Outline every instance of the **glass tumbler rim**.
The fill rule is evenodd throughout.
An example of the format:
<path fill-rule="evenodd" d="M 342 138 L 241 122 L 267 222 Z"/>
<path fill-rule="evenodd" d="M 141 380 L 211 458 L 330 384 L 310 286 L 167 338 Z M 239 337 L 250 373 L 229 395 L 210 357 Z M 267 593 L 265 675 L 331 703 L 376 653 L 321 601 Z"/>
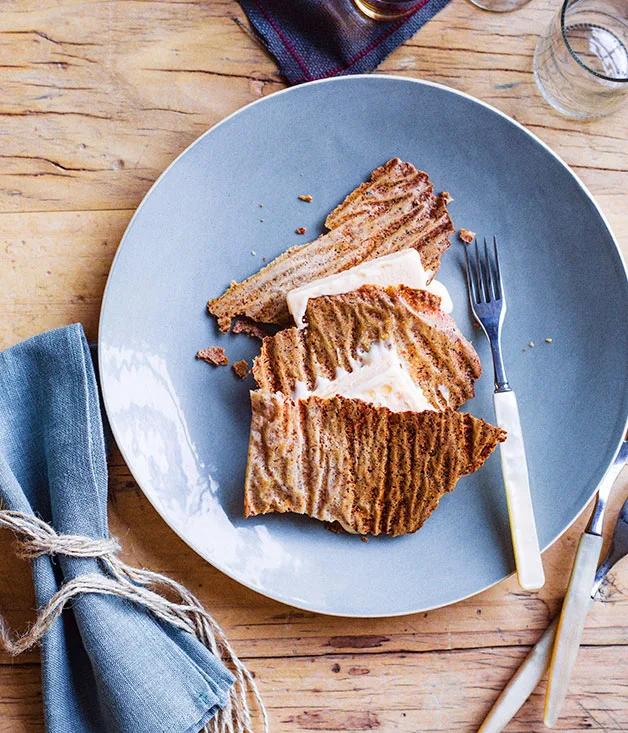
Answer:
<path fill-rule="evenodd" d="M 561 34 L 564 42 L 570 54 L 577 63 L 584 69 L 596 77 L 608 81 L 618 83 L 628 83 L 628 76 L 624 77 L 611 77 L 601 73 L 591 68 L 583 62 L 573 49 L 567 37 L 565 20 L 568 7 L 572 4 L 574 0 L 564 0 L 561 11 L 560 18 Z"/>

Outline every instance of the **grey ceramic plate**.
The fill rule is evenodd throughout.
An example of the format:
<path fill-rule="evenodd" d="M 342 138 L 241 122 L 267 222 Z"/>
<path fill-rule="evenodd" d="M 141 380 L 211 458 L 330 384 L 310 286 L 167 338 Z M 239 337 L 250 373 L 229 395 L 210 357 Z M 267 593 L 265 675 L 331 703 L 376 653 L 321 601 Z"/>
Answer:
<path fill-rule="evenodd" d="M 198 348 L 222 344 L 232 360 L 254 357 L 258 343 L 245 336 L 221 336 L 204 309 L 207 299 L 221 293 L 232 279 L 242 280 L 289 246 L 304 241 L 294 229 L 306 225 L 308 240 L 321 232 L 325 215 L 376 167 L 396 155 L 429 172 L 436 188 L 451 192 L 454 224 L 499 237 L 509 308 L 503 339 L 508 374 L 519 396 L 541 545 L 546 547 L 573 521 L 591 496 L 623 436 L 628 410 L 628 282 L 617 246 L 595 202 L 569 170 L 537 139 L 498 111 L 450 89 L 414 80 L 366 75 L 307 84 L 270 96 L 241 110 L 202 136 L 167 169 L 141 204 L 122 241 L 109 278 L 100 323 L 100 365 L 106 408 L 118 444 L 137 482 L 169 525 L 204 558 L 238 581 L 262 593 L 298 607 L 337 615 L 378 616 L 409 613 L 448 604 L 478 592 L 508 575 L 514 568 L 498 454 L 494 454 L 477 474 L 463 479 L 416 535 L 369 540 L 333 534 L 314 520 L 290 515 L 242 519 L 242 491 L 250 416 L 248 391 L 253 379 L 239 381 L 228 368 L 215 369 L 193 358 Z M 455 244 L 443 256 L 440 276 L 454 296 L 456 321 L 477 348 L 486 369 L 466 410 L 492 420 L 492 367 L 486 342 L 472 325 L 467 306 L 460 245 Z M 313 203 L 299 202 L 298 194 L 312 194 Z"/>

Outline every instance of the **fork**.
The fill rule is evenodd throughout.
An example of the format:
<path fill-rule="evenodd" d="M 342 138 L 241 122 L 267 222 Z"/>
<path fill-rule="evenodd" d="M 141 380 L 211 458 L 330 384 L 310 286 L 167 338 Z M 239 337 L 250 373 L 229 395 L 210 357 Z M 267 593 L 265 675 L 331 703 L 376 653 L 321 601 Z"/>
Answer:
<path fill-rule="evenodd" d="M 545 581 L 533 510 L 525 450 L 516 396 L 506 377 L 501 350 L 501 331 L 506 311 L 506 302 L 500 269 L 496 238 L 493 237 L 493 259 L 489 255 L 489 249 L 485 237 L 483 257 L 481 257 L 477 239 L 473 240 L 475 253 L 469 256 L 470 244 L 465 244 L 466 273 L 470 303 L 473 314 L 482 327 L 489 341 L 493 358 L 495 390 L 493 398 L 497 424 L 508 432 L 507 440 L 500 444 L 500 454 L 510 522 L 512 540 L 519 584 L 523 589 L 530 590 L 541 588 Z"/>

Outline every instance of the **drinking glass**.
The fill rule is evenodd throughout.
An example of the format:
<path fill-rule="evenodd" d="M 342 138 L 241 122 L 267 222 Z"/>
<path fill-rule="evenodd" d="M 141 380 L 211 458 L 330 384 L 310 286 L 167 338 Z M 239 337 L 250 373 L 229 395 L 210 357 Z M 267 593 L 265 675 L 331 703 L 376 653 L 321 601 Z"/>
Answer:
<path fill-rule="evenodd" d="M 516 10 L 527 4 L 531 0 L 469 0 L 476 6 L 492 12 L 508 12 Z"/>
<path fill-rule="evenodd" d="M 534 56 L 533 70 L 537 84 L 545 100 L 558 111 L 570 117 L 588 119 L 604 116 L 618 109 L 628 96 L 628 0 L 565 0 L 561 10 L 538 40 Z"/>
<path fill-rule="evenodd" d="M 380 21 L 389 21 L 398 20 L 407 17 L 420 6 L 425 4 L 424 0 L 404 0 L 400 1 L 390 0 L 353 0 L 360 11 L 372 19 Z"/>

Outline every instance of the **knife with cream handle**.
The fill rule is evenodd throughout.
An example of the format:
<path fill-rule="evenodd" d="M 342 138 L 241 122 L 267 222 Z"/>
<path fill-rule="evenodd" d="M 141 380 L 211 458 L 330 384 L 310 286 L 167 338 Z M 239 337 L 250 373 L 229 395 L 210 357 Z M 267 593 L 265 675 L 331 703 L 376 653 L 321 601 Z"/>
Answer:
<path fill-rule="evenodd" d="M 602 546 L 602 534 L 604 514 L 610 491 L 625 462 L 628 450 L 624 441 L 613 463 L 598 486 L 598 497 L 594 511 L 587 527 L 580 540 L 572 571 L 568 588 L 559 619 L 550 665 L 545 703 L 544 724 L 552 728 L 558 719 L 566 695 L 570 677 L 577 655 L 589 605 L 590 588 L 593 581 Z"/>
<path fill-rule="evenodd" d="M 543 677 L 549 665 L 558 624 L 558 616 L 553 621 L 503 690 L 480 727 L 478 733 L 499 733 L 514 716 L 531 694 Z M 598 568 L 592 587 L 586 601 L 588 611 L 594 604 L 596 594 L 612 567 L 628 554 L 628 498 L 622 508 L 616 524 L 611 544 L 605 558 Z M 628 440 L 622 446 L 613 464 L 602 481 L 609 479 L 612 484 L 628 459 Z"/>

